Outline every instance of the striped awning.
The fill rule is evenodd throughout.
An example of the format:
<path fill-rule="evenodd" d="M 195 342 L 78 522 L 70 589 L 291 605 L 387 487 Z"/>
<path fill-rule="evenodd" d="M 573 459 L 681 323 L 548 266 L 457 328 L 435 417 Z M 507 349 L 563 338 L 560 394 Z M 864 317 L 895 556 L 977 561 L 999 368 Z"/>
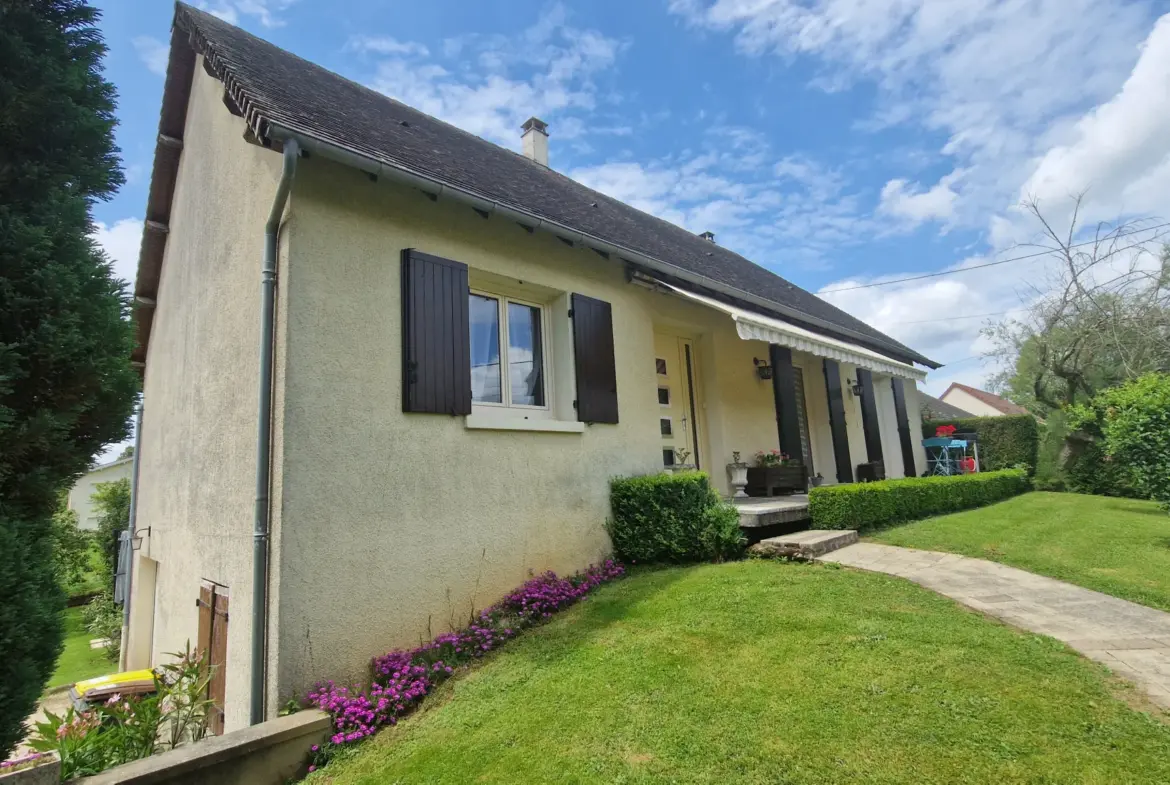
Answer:
<path fill-rule="evenodd" d="M 850 342 L 820 334 L 781 320 L 745 310 L 664 282 L 657 282 L 686 298 L 728 314 L 734 322 L 740 339 L 757 340 L 776 344 L 818 356 L 847 363 L 879 373 L 920 381 L 926 379 L 926 371 Z"/>

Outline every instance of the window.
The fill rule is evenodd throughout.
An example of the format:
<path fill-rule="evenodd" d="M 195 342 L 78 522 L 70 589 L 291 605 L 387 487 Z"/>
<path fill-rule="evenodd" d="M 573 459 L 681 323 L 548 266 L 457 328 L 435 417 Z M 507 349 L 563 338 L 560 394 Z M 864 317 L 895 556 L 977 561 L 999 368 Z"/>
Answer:
<path fill-rule="evenodd" d="M 671 418 L 665 417 L 660 419 L 660 428 L 662 436 L 673 436 L 672 422 Z"/>
<path fill-rule="evenodd" d="M 665 448 L 662 450 L 663 460 L 663 465 L 666 467 L 670 467 L 675 465 L 675 454 L 673 448 Z"/>
<path fill-rule="evenodd" d="M 656 371 L 658 375 L 666 376 L 668 373 L 666 360 L 663 358 L 656 358 L 655 362 L 656 366 Z"/>
<path fill-rule="evenodd" d="M 528 408 L 547 408 L 547 393 L 546 389 L 544 309 L 539 306 L 498 296 L 473 292 L 469 296 L 469 322 L 472 400 L 476 404 Z"/>
<path fill-rule="evenodd" d="M 663 387 L 658 387 L 658 400 L 661 406 L 670 406 L 670 392 L 669 388 Z"/>

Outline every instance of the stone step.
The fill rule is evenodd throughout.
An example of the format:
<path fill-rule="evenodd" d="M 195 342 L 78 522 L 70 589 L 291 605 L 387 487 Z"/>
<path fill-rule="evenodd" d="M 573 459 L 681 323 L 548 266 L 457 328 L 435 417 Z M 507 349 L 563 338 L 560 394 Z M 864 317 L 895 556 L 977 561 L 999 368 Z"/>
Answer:
<path fill-rule="evenodd" d="M 858 534 L 856 530 L 807 530 L 764 539 L 751 547 L 752 552 L 766 556 L 782 556 L 811 559 L 858 542 Z"/>

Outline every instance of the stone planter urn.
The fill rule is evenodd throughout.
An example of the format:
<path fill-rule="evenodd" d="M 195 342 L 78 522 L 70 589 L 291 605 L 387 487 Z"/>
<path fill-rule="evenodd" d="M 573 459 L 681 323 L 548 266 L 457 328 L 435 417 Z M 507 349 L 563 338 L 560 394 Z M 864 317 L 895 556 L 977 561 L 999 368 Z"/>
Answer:
<path fill-rule="evenodd" d="M 804 466 L 799 463 L 791 463 L 782 466 L 752 467 L 747 470 L 747 493 L 752 496 L 769 496 L 802 492 L 806 491 L 806 482 Z"/>
<path fill-rule="evenodd" d="M 733 462 L 726 466 L 727 471 L 730 483 L 733 489 L 732 499 L 745 499 L 749 497 L 745 490 L 748 480 L 748 472 L 749 468 L 747 464 L 740 461 L 740 452 L 733 452 Z"/>

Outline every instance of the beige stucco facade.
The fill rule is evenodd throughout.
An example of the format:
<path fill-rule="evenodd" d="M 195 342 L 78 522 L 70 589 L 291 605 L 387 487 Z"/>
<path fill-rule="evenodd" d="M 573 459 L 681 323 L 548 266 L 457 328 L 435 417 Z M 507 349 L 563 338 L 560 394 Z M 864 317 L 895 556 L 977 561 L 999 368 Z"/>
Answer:
<path fill-rule="evenodd" d="M 67 507 L 77 514 L 77 525 L 80 530 L 92 531 L 98 529 L 98 516 L 92 501 L 92 496 L 98 485 L 131 478 L 133 466 L 133 458 L 124 458 L 95 467 L 78 479 L 68 494 Z"/>
<path fill-rule="evenodd" d="M 939 399 L 977 417 L 989 417 L 1004 416 L 1004 412 L 988 404 L 958 387 L 947 390 Z"/>
<path fill-rule="evenodd" d="M 417 190 L 378 181 L 315 156 L 300 161 L 287 210 L 279 260 L 268 654 L 269 710 L 323 678 L 352 682 L 365 676 L 371 656 L 464 625 L 471 615 L 538 571 L 573 572 L 611 552 L 604 528 L 611 477 L 660 471 L 663 461 L 655 335 L 689 339 L 694 349 L 700 463 L 723 493 L 729 490 L 724 468 L 734 450 L 746 457 L 778 446 L 771 382 L 759 380 L 753 358 L 767 359 L 768 344 L 740 339 L 728 314 L 628 282 L 621 263 L 444 200 L 433 201 Z M 137 526 L 152 528 L 136 558 L 128 665 L 143 666 L 195 639 L 198 586 L 205 579 L 230 588 L 227 717 L 229 731 L 247 722 L 260 262 L 265 219 L 279 174 L 280 154 L 243 141 L 243 123 L 223 108 L 221 85 L 197 67 L 146 374 Z M 547 313 L 550 421 L 525 423 L 402 412 L 400 253 L 408 247 L 468 264 L 472 286 L 541 304 Z M 573 292 L 604 300 L 612 305 L 619 412 L 618 424 L 579 425 L 572 410 L 575 385 L 568 303 Z M 830 485 L 836 479 L 822 360 L 794 351 L 803 376 L 813 466 Z M 902 476 L 902 461 L 888 377 L 874 374 L 888 476 Z M 859 401 L 845 394 L 851 466 L 866 461 Z M 912 433 L 919 431 L 919 409 L 912 383 L 906 384 Z M 841 364 L 842 382 L 856 377 L 854 366 Z"/>

